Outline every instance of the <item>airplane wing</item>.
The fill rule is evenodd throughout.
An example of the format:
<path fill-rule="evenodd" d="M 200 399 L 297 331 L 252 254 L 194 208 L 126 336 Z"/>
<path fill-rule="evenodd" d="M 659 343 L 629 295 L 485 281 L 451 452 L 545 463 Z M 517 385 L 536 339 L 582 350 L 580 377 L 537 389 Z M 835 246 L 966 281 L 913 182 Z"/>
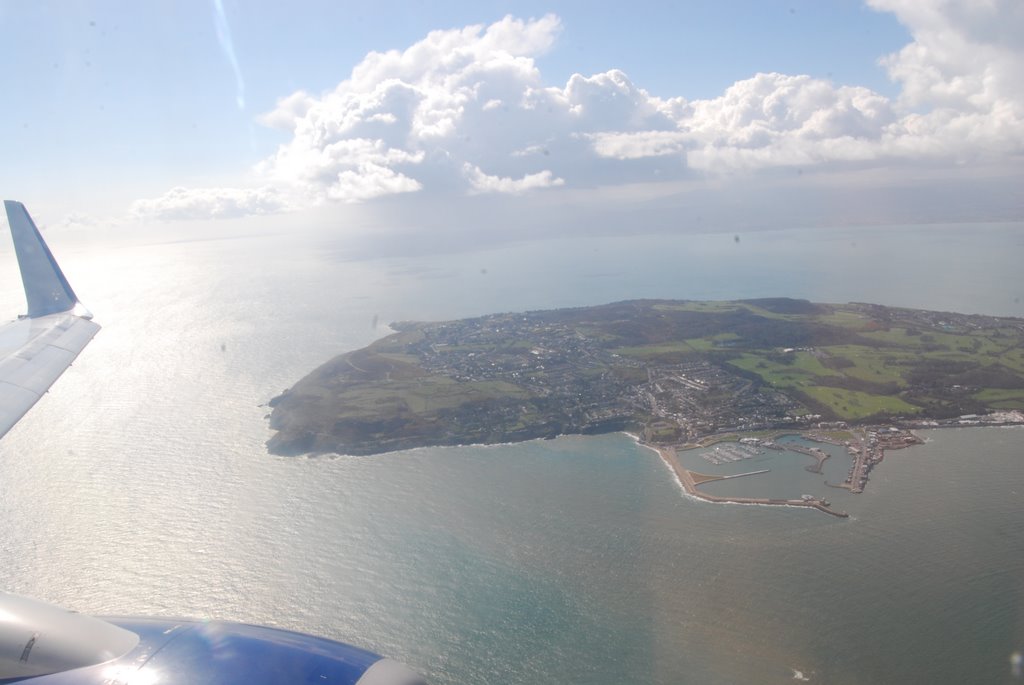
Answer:
<path fill-rule="evenodd" d="M 283 630 L 221 622 L 123 618 L 105 620 L 65 611 L 44 603 L 0 592 L 0 684 L 26 680 L 41 685 L 106 685 L 125 682 L 168 683 L 245 683 L 253 685 L 347 683 L 351 685 L 425 685 L 425 681 L 403 664 L 347 644 Z M 79 302 L 22 203 L 4 201 L 28 302 L 28 315 L 0 327 L 0 437 L 24 415 L 78 355 L 99 329 Z"/>
<path fill-rule="evenodd" d="M 5 200 L 4 204 L 10 226 L 28 305 L 28 314 L 15 321 L 0 326 L 0 438 L 4 435 L 38 400 L 72 362 L 100 328 L 81 305 L 24 206 L 19 202 Z"/>

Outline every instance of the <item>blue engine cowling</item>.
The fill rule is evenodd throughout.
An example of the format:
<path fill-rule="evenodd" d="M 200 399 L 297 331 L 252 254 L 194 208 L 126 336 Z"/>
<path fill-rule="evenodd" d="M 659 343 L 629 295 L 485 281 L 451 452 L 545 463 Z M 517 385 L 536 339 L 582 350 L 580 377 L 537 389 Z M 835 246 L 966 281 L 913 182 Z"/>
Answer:
<path fill-rule="evenodd" d="M 347 644 L 290 631 L 235 623 L 149 618 L 93 618 L 25 598 L 0 593 L 0 683 L 22 682 L 34 685 L 236 685 L 306 684 L 313 685 L 425 685 L 425 680 L 402 664 Z"/>

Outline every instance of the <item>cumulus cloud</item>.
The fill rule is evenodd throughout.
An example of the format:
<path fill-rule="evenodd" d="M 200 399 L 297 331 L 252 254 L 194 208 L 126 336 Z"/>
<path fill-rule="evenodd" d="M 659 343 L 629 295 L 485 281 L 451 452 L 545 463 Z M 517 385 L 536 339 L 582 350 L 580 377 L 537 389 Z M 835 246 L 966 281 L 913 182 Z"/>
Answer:
<path fill-rule="evenodd" d="M 691 137 L 684 131 L 653 131 L 623 132 L 613 131 L 587 135 L 586 138 L 592 142 L 594 151 L 598 156 L 620 160 L 649 158 L 682 153 Z"/>
<path fill-rule="evenodd" d="M 403 175 L 386 166 L 380 164 L 364 163 L 353 169 L 346 169 L 338 174 L 336 183 L 332 183 L 326 192 L 330 199 L 352 202 L 357 202 L 385 195 L 418 191 L 422 186 L 418 181 Z"/>
<path fill-rule="evenodd" d="M 881 62 L 902 86 L 901 99 L 912 105 L 948 106 L 960 110 L 988 111 L 998 102 L 1024 103 L 1024 16 L 1024 6 L 1016 0 L 986 0 L 982 2 L 953 3 L 946 0 L 868 0 L 868 4 L 877 10 L 892 12 L 911 32 L 914 40 L 898 52 L 881 58 Z"/>
<path fill-rule="evenodd" d="M 804 75 L 759 74 L 731 85 L 720 97 L 672 107 L 673 131 L 660 126 L 642 130 L 606 130 L 588 136 L 597 155 L 621 160 L 683 154 L 689 168 L 709 172 L 730 172 L 784 166 L 810 167 L 848 163 L 936 160 L 959 163 L 1024 154 L 1024 33 L 1024 5 L 1014 0 L 993 0 L 981 3 L 951 3 L 944 0 L 869 0 L 874 9 L 891 12 L 912 31 L 913 41 L 898 52 L 879 59 L 902 90 L 896 102 L 862 87 L 836 85 Z"/>
<path fill-rule="evenodd" d="M 58 224 L 61 228 L 73 230 L 86 229 L 91 229 L 103 225 L 95 216 L 80 212 L 73 212 L 66 215 L 60 220 Z M 108 219 L 106 224 L 110 223 Z"/>
<path fill-rule="evenodd" d="M 898 105 L 909 112 L 892 128 L 888 150 L 900 155 L 950 156 L 961 160 L 987 155 L 1005 156 L 1024 154 L 1024 25 L 1024 5 L 1016 0 L 987 0 L 983 2 L 956 3 L 940 0 L 868 0 L 875 9 L 892 12 L 912 33 L 913 41 L 898 52 L 883 57 L 880 62 L 901 87 Z"/>
<path fill-rule="evenodd" d="M 279 99 L 274 110 L 263 114 L 257 117 L 257 121 L 265 126 L 293 131 L 297 123 L 315 103 L 316 99 L 305 92 L 300 90 L 286 97 Z"/>
<path fill-rule="evenodd" d="M 555 45 L 562 25 L 554 15 L 528 20 L 507 17 L 492 24 L 432 32 L 406 49 L 369 53 L 337 87 L 319 96 L 300 91 L 282 98 L 259 122 L 289 132 L 291 137 L 255 169 L 266 185 L 257 189 L 174 189 L 161 197 L 136 203 L 136 214 L 179 218 L 277 212 L 331 201 L 356 202 L 417 191 L 520 194 L 558 186 L 587 187 L 683 178 L 690 174 L 729 174 L 792 166 L 808 169 L 926 161 L 951 164 L 1024 154 L 1024 6 L 1017 0 L 954 4 L 943 0 L 867 0 L 876 10 L 891 12 L 910 29 L 914 40 L 900 51 L 879 59 L 902 91 L 892 100 L 861 86 L 841 85 L 804 75 L 760 73 L 730 85 L 719 97 L 702 100 L 655 97 L 618 69 L 588 76 L 575 74 L 562 86 L 545 86 L 535 60 Z"/>
<path fill-rule="evenodd" d="M 513 165 L 511 145 L 523 142 L 508 125 L 510 110 L 529 111 L 523 97 L 540 87 L 540 75 L 532 59 L 552 46 L 560 30 L 560 21 L 552 15 L 526 22 L 508 17 L 487 27 L 473 26 L 457 30 L 435 31 L 406 50 L 369 54 L 337 88 L 317 99 L 300 92 L 283 99 L 261 121 L 293 132 L 293 137 L 258 169 L 279 183 L 295 185 L 312 202 L 333 199 L 360 201 L 383 195 L 462 183 L 467 190 L 479 190 L 483 184 L 493 191 L 516 192 L 554 182 L 521 158 Z M 463 176 L 465 163 L 497 168 L 523 177 L 517 182 L 488 183 Z M 539 133 L 545 127 L 537 120 L 530 128 Z M 507 163 L 495 165 L 487 163 L 505 157 Z"/>
<path fill-rule="evenodd" d="M 472 191 L 476 193 L 497 193 L 520 194 L 533 189 L 555 187 L 564 185 L 564 179 L 554 177 L 550 170 L 544 170 L 540 172 L 526 175 L 519 179 L 489 175 L 485 174 L 479 167 L 466 163 L 463 167 Z"/>
<path fill-rule="evenodd" d="M 835 87 L 829 82 L 807 76 L 790 76 L 779 74 L 758 74 L 752 78 L 735 83 L 719 98 L 694 102 L 688 115 L 680 120 L 680 127 L 686 134 L 687 159 L 692 167 L 713 171 L 723 171 L 785 165 L 806 166 L 824 162 L 868 159 L 877 154 L 878 143 L 884 138 L 887 127 L 895 121 L 896 115 L 887 99 L 865 88 L 855 87 Z"/>
<path fill-rule="evenodd" d="M 158 198 L 138 200 L 132 206 L 130 212 L 133 218 L 148 220 L 180 220 L 216 218 L 232 218 L 249 215 L 272 214 L 289 210 L 289 204 L 278 190 L 269 187 L 252 189 L 226 188 L 209 188 L 191 189 L 177 186 Z"/>

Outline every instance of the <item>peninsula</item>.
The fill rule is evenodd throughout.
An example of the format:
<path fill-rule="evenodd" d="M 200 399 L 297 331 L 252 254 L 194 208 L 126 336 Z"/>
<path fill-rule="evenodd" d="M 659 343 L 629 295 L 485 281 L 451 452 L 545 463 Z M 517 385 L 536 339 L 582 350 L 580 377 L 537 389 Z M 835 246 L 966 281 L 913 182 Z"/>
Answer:
<path fill-rule="evenodd" d="M 738 301 L 637 300 L 583 308 L 499 314 L 448 322 L 391 324 L 396 333 L 327 362 L 271 401 L 272 454 L 330 453 L 365 455 L 424 446 L 503 443 L 561 435 L 630 431 L 651 447 L 686 447 L 723 434 L 883 425 L 906 428 L 1019 421 L 1024 404 L 1024 319 L 925 311 L 866 304 L 818 304 L 802 300 L 776 298 Z"/>

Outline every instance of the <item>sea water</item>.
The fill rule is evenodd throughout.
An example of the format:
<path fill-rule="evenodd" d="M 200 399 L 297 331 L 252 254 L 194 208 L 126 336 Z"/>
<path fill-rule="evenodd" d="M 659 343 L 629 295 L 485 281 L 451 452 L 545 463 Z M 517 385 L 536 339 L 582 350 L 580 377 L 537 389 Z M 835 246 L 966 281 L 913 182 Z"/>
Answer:
<path fill-rule="evenodd" d="M 848 466 L 840 448 L 820 476 L 802 470 L 807 458 L 768 473 L 811 480 L 779 486 L 829 497 L 849 520 L 801 509 L 717 504 L 688 500 L 657 455 L 624 435 L 571 437 L 501 446 L 420 449 L 370 457 L 279 458 L 265 453 L 267 401 L 321 362 L 386 334 L 391 320 L 453 318 L 502 311 L 585 305 L 635 297 L 724 298 L 787 295 L 823 301 L 856 301 L 1021 316 L 1019 267 L 1024 253 L 1021 225 L 762 232 L 748 235 L 658 236 L 539 242 L 416 257 L 354 255 L 339 237 L 298 233 L 172 242 L 140 237 L 112 247 L 50 237 L 54 251 L 103 330 L 52 390 L 0 443 L 0 587 L 88 613 L 207 617 L 270 624 L 350 641 L 406 661 L 438 683 L 675 683 L 794 682 L 795 676 L 831 683 L 1009 681 L 1009 656 L 1024 645 L 1024 429 L 929 430 L 926 445 L 889 453 L 860 496 L 817 485 Z M 22 307 L 16 275 L 0 296 L 12 316 Z M 755 476 L 728 482 L 729 487 L 760 488 Z"/>

